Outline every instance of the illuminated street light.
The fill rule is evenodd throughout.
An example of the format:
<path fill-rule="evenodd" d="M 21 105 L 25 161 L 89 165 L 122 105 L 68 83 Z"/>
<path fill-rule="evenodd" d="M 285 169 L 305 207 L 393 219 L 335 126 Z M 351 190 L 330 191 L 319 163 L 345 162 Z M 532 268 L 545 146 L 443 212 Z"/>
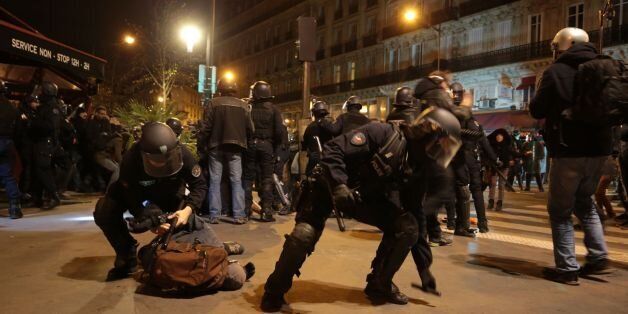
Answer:
<path fill-rule="evenodd" d="M 406 9 L 403 15 L 404 18 L 406 22 L 413 22 L 417 20 L 418 16 L 417 10 L 413 8 L 410 8 Z"/>
<path fill-rule="evenodd" d="M 123 41 L 128 45 L 134 45 L 135 41 L 136 43 L 136 38 L 132 35 L 128 34 L 126 36 L 125 34 Z"/>
<path fill-rule="evenodd" d="M 160 95 L 157 99 L 158 102 L 163 103 L 164 102 L 164 98 L 161 96 Z"/>
<path fill-rule="evenodd" d="M 233 81 L 235 78 L 235 76 L 233 72 L 229 71 L 227 71 L 223 76 L 224 79 L 228 81 Z"/>
<path fill-rule="evenodd" d="M 180 31 L 180 36 L 182 40 L 186 43 L 187 48 L 187 52 L 191 53 L 193 50 L 194 45 L 200 40 L 201 36 L 201 32 L 199 28 L 195 26 L 189 25 L 183 27 Z"/>

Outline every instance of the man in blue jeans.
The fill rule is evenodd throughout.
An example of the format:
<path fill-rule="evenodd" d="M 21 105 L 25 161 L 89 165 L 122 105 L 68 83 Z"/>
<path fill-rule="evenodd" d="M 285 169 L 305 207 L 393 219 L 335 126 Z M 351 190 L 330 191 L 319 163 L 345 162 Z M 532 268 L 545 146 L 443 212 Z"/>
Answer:
<path fill-rule="evenodd" d="M 13 138 L 15 134 L 15 129 L 19 114 L 17 108 L 13 106 L 5 96 L 7 90 L 4 81 L 0 80 L 0 186 L 4 186 L 9 200 L 9 215 L 11 219 L 18 219 L 22 217 L 20 201 L 21 195 L 15 178 L 12 172 L 12 159 L 14 155 L 14 147 Z"/>
<path fill-rule="evenodd" d="M 592 199 L 601 174 L 601 170 L 605 160 L 612 150 L 612 134 L 610 126 L 594 126 L 568 119 L 563 116 L 564 110 L 573 106 L 575 96 L 573 85 L 579 64 L 595 59 L 598 54 L 595 46 L 590 43 L 588 35 L 585 31 L 577 28 L 565 28 L 557 33 L 552 43 L 555 58 L 555 62 L 546 69 L 539 84 L 536 95 L 530 104 L 530 114 L 537 119 L 545 119 L 546 142 L 551 163 L 548 207 L 551 225 L 556 268 L 545 268 L 544 275 L 550 280 L 570 285 L 578 285 L 578 276 L 598 274 L 608 269 L 608 255 L 601 222 Z M 581 221 L 584 233 L 584 243 L 587 249 L 586 264 L 581 268 L 576 259 L 572 213 Z"/>
<path fill-rule="evenodd" d="M 242 183 L 242 153 L 246 150 L 248 139 L 254 131 L 247 104 L 234 96 L 236 91 L 236 83 L 231 79 L 220 79 L 217 88 L 219 96 L 212 99 L 207 106 L 200 128 L 197 147 L 200 154 L 206 154 L 209 161 L 209 190 L 208 194 L 210 217 L 210 223 L 215 224 L 219 223 L 219 216 L 222 210 L 222 205 L 220 184 L 222 179 L 223 167 L 228 167 L 232 199 L 233 216 L 235 224 L 244 224 L 248 221 L 245 209 L 244 191 Z"/>

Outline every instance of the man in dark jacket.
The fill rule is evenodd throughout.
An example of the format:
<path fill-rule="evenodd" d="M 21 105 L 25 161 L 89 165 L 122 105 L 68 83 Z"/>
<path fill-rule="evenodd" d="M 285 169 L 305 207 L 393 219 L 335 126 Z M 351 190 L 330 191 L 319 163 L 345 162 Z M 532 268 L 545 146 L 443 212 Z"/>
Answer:
<path fill-rule="evenodd" d="M 605 160 L 612 152 L 612 132 L 610 126 L 592 126 L 566 119 L 563 112 L 574 104 L 574 81 L 579 64 L 595 59 L 598 53 L 594 45 L 588 42 L 589 38 L 585 31 L 575 28 L 565 28 L 557 33 L 552 43 L 556 61 L 545 70 L 536 93 L 530 104 L 531 115 L 537 119 L 545 119 L 545 129 L 547 148 L 551 159 L 550 182 L 548 200 L 548 211 L 550 216 L 556 265 L 556 269 L 546 269 L 545 274 L 549 279 L 565 284 L 578 285 L 578 275 L 589 275 L 598 273 L 608 267 L 608 252 L 600 219 L 593 203 L 592 196 L 596 189 Z M 572 213 L 576 215 L 582 223 L 588 253 L 586 257 L 587 263 L 582 269 L 576 260 L 573 224 L 571 218 Z"/>
<path fill-rule="evenodd" d="M 333 135 L 325 128 L 320 125 L 328 122 L 329 108 L 328 104 L 324 101 L 318 99 L 314 104 L 311 110 L 314 118 L 314 121 L 310 123 L 304 132 L 302 149 L 307 150 L 308 162 L 306 168 L 306 174 L 310 174 L 315 165 L 319 163 L 321 158 L 320 151 L 327 142 L 333 138 Z"/>
<path fill-rule="evenodd" d="M 110 176 L 108 186 L 117 180 L 119 176 L 119 163 L 115 161 L 111 153 L 108 149 L 110 141 L 113 139 L 114 135 L 112 124 L 106 108 L 103 106 L 98 106 L 95 110 L 91 120 L 88 122 L 86 131 L 89 139 L 89 150 L 93 161 L 98 165 L 110 172 Z"/>
<path fill-rule="evenodd" d="M 246 224 L 245 201 L 244 190 L 242 184 L 242 154 L 247 148 L 247 142 L 253 131 L 253 127 L 246 103 L 235 97 L 236 85 L 232 80 L 221 79 L 218 83 L 218 90 L 219 96 L 212 99 L 207 107 L 199 135 L 198 150 L 202 153 L 206 152 L 209 160 L 209 190 L 208 197 L 209 203 L 210 223 L 217 224 L 223 205 L 221 198 L 221 183 L 224 165 L 228 166 L 231 190 L 234 224 Z"/>
<path fill-rule="evenodd" d="M 21 197 L 19 188 L 12 171 L 12 159 L 15 149 L 14 140 L 16 125 L 19 119 L 19 113 L 15 106 L 13 106 L 5 96 L 7 90 L 4 81 L 0 80 L 0 185 L 4 186 L 9 200 L 9 215 L 11 219 L 18 219 L 22 217 L 20 198 Z"/>
<path fill-rule="evenodd" d="M 360 111 L 362 108 L 361 99 L 357 96 L 351 96 L 346 101 L 343 106 L 346 110 L 346 112 L 338 116 L 334 123 L 324 123 L 323 125 L 325 129 L 326 129 L 335 136 L 337 136 L 348 132 L 361 126 L 369 123 L 370 121 L 366 116 L 360 113 Z"/>

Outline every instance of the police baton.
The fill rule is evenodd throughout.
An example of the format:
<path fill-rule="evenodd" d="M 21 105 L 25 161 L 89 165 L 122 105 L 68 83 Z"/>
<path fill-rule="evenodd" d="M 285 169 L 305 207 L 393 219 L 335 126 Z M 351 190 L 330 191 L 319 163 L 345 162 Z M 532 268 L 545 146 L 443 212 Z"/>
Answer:
<path fill-rule="evenodd" d="M 327 184 L 330 195 L 332 202 L 332 210 L 337 221 L 339 228 L 340 231 L 343 232 L 346 230 L 346 227 L 343 219 L 340 213 L 337 209 L 335 203 L 333 199 L 333 194 L 331 190 L 331 187 Z M 317 144 L 318 149 L 321 156 L 322 158 L 323 149 L 322 151 L 322 146 L 320 140 L 321 139 L 317 136 L 312 137 L 314 138 Z"/>
<path fill-rule="evenodd" d="M 515 192 L 515 190 L 512 186 L 508 181 L 506 177 L 503 172 L 498 169 L 496 164 L 491 163 L 490 166 L 493 171 L 500 177 L 500 180 L 503 180 L 505 184 L 506 190 L 510 192 Z"/>

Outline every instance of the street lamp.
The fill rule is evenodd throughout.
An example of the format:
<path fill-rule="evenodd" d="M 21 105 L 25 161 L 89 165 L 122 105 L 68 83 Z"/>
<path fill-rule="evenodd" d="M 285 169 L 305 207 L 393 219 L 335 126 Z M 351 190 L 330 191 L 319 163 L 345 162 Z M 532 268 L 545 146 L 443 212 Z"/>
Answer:
<path fill-rule="evenodd" d="M 125 35 L 124 36 L 124 40 L 123 38 L 124 43 L 130 46 L 135 44 L 136 40 L 136 39 L 133 35 L 127 34 Z"/>
<path fill-rule="evenodd" d="M 187 48 L 187 52 L 191 53 L 193 50 L 194 45 L 199 41 L 201 36 L 201 32 L 199 28 L 195 26 L 189 25 L 182 27 L 180 31 L 180 36 L 182 40 L 186 43 Z"/>
<path fill-rule="evenodd" d="M 165 99 L 163 98 L 165 97 L 159 96 L 158 96 L 157 100 L 159 103 L 163 103 Z"/>
<path fill-rule="evenodd" d="M 224 79 L 228 81 L 233 81 L 235 78 L 235 76 L 233 72 L 231 71 L 227 71 L 223 76 Z"/>
<path fill-rule="evenodd" d="M 403 16 L 404 20 L 408 23 L 414 23 L 418 18 L 418 13 L 416 9 L 412 8 L 408 8 L 404 11 Z"/>

